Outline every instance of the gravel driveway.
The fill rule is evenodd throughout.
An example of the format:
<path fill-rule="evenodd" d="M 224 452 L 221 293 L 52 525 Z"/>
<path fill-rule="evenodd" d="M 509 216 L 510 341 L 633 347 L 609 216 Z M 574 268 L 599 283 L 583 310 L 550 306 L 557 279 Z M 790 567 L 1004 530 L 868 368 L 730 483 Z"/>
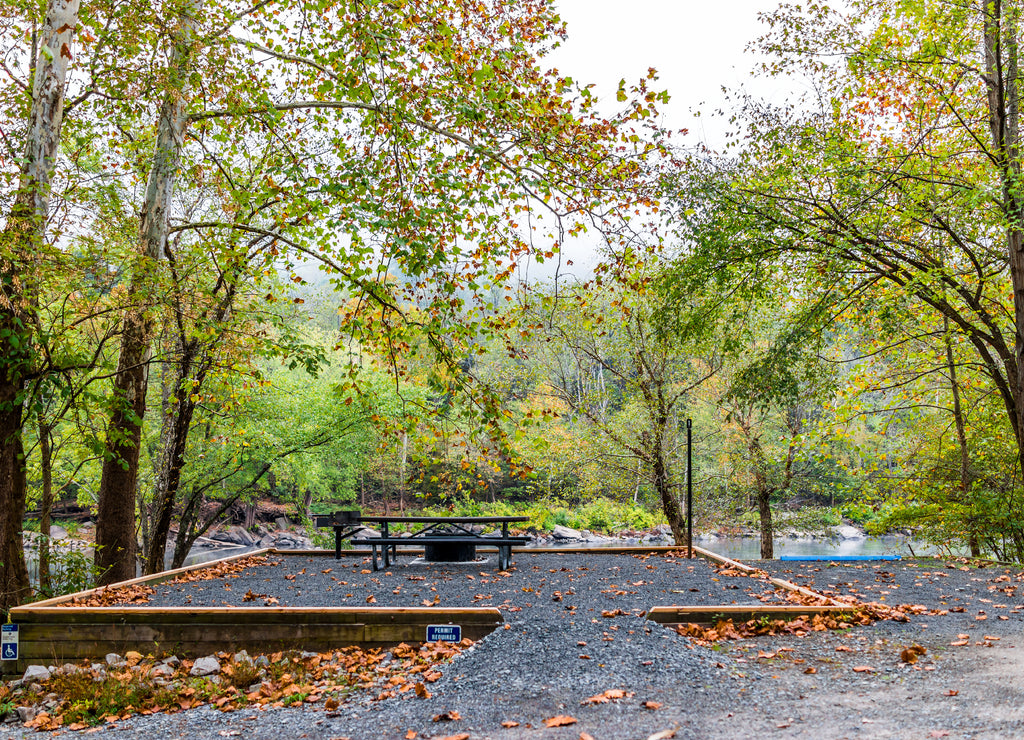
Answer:
<path fill-rule="evenodd" d="M 159 586 L 149 605 L 253 605 L 252 596 L 277 598 L 281 605 L 365 605 L 371 595 L 376 606 L 498 606 L 505 613 L 509 628 L 496 631 L 447 666 L 428 700 L 407 694 L 378 703 L 361 694 L 331 713 L 317 706 L 222 713 L 209 708 L 134 718 L 94 732 L 95 738 L 341 738 L 467 737 L 471 738 L 579 740 L 584 732 L 597 740 L 643 739 L 667 730 L 677 738 L 1011 738 L 1024 737 L 1024 661 L 1021 657 L 1024 573 L 1003 567 L 974 568 L 937 561 L 846 563 L 750 562 L 776 576 L 835 595 L 851 594 L 892 605 L 921 604 L 930 610 L 903 623 L 887 621 L 843 631 L 747 639 L 704 647 L 638 616 L 654 605 L 754 603 L 772 596 L 773 586 L 755 578 L 730 576 L 706 562 L 654 555 L 516 553 L 510 574 L 497 574 L 492 562 L 447 566 L 412 565 L 407 557 L 387 572 L 370 573 L 363 559 L 289 557 L 225 580 Z M 900 658 L 912 644 L 925 649 L 911 665 Z M 544 721 L 559 716 L 576 719 L 573 724 L 545 728 Z M 0 737 L 21 738 L 25 731 L 7 725 Z"/>

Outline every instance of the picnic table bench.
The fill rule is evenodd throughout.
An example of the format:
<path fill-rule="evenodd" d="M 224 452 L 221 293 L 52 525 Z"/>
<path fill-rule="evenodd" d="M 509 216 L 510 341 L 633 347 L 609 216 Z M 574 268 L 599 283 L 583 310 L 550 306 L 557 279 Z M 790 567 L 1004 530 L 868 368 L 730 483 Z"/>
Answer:
<path fill-rule="evenodd" d="M 509 523 L 523 523 L 529 521 L 528 517 L 518 516 L 471 516 L 467 517 L 451 516 L 434 517 L 428 516 L 363 516 L 355 512 L 344 511 L 316 518 L 317 527 L 332 527 L 335 532 L 335 556 L 340 559 L 342 539 L 350 538 L 353 543 L 369 545 L 372 553 L 372 567 L 374 571 L 378 570 L 378 550 L 385 568 L 390 566 L 392 557 L 397 557 L 398 546 L 423 547 L 427 549 L 443 550 L 455 545 L 464 545 L 474 548 L 478 545 L 493 546 L 498 549 L 499 569 L 508 569 L 511 559 L 511 549 L 513 545 L 524 545 L 530 541 L 528 537 L 509 535 Z M 421 524 L 425 526 L 404 535 L 393 535 L 390 530 L 390 524 Z M 501 524 L 501 534 L 484 535 L 471 530 L 472 525 Z M 368 523 L 378 525 L 380 529 L 380 537 L 352 537 Z"/>

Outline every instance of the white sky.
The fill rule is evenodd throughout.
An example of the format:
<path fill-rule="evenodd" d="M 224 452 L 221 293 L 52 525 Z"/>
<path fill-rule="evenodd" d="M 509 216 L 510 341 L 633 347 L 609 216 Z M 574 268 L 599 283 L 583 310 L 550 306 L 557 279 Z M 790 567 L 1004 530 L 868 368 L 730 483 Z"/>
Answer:
<path fill-rule="evenodd" d="M 582 84 L 595 83 L 602 98 L 613 95 L 621 78 L 631 81 L 645 76 L 649 67 L 655 67 L 660 77 L 658 88 L 667 90 L 672 95 L 663 123 L 668 128 L 690 128 L 690 135 L 676 143 L 686 145 L 704 141 L 712 146 L 722 145 L 724 134 L 723 124 L 708 114 L 723 102 L 721 87 L 737 88 L 742 85 L 762 96 L 775 96 L 777 83 L 750 79 L 757 58 L 745 48 L 765 31 L 756 14 L 776 8 L 780 0 L 725 0 L 718 3 L 692 0 L 555 0 L 556 6 L 568 29 L 569 40 L 547 57 L 546 63 Z M 689 111 L 700 108 L 707 114 L 695 120 Z"/>

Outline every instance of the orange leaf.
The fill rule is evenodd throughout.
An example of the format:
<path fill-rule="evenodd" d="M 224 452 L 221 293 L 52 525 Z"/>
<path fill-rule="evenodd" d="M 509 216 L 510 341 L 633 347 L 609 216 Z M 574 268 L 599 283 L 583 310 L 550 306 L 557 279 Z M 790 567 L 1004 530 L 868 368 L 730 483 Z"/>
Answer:
<path fill-rule="evenodd" d="M 566 726 L 575 724 L 579 721 L 575 718 L 567 715 L 560 715 L 551 718 L 545 719 L 544 724 L 547 728 Z"/>
<path fill-rule="evenodd" d="M 853 672 L 864 673 L 870 673 L 874 671 L 873 667 L 867 666 L 857 666 L 853 668 Z"/>
<path fill-rule="evenodd" d="M 660 709 L 663 705 L 661 702 L 649 701 L 644 701 L 641 705 L 644 709 L 655 710 Z"/>
<path fill-rule="evenodd" d="M 416 738 L 417 734 L 416 730 L 409 729 L 405 735 L 405 740 L 413 740 Z"/>
<path fill-rule="evenodd" d="M 462 718 L 458 711 L 454 710 L 449 710 L 446 712 L 436 715 L 431 719 L 435 722 L 448 721 L 456 721 Z"/>
<path fill-rule="evenodd" d="M 509 720 L 501 722 L 501 726 L 504 728 L 512 728 L 517 727 L 521 724 L 518 722 Z"/>

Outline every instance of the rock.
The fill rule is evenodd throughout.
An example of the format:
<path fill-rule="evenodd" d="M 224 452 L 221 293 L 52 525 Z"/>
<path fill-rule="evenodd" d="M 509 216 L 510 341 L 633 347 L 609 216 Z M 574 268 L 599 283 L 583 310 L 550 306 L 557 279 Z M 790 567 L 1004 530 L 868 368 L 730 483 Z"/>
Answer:
<path fill-rule="evenodd" d="M 251 663 L 252 659 L 249 655 L 246 650 L 242 650 L 234 654 L 233 659 L 234 663 Z"/>
<path fill-rule="evenodd" d="M 181 664 L 181 660 L 175 655 L 173 655 L 163 660 L 163 663 L 173 668 L 177 668 Z"/>
<path fill-rule="evenodd" d="M 121 667 L 127 664 L 124 658 L 118 654 L 114 653 L 110 653 L 105 656 L 106 665 L 112 667 Z"/>
<path fill-rule="evenodd" d="M 580 533 L 576 530 L 560 525 L 555 525 L 551 536 L 556 539 L 581 539 Z"/>
<path fill-rule="evenodd" d="M 380 532 L 374 529 L 365 526 L 356 531 L 355 537 L 360 538 L 378 538 L 381 536 Z"/>
<path fill-rule="evenodd" d="M 163 677 L 172 676 L 174 673 L 174 668 L 164 663 L 155 666 L 150 670 L 150 675 L 154 677 Z"/>
<path fill-rule="evenodd" d="M 281 516 L 275 519 L 274 521 L 278 528 L 282 530 L 288 529 L 291 525 L 291 523 L 287 517 Z"/>
<path fill-rule="evenodd" d="M 859 529 L 850 525 L 843 524 L 834 528 L 836 535 L 843 540 L 857 540 L 866 539 L 866 535 Z"/>
<path fill-rule="evenodd" d="M 135 651 L 129 651 L 125 654 L 124 658 L 126 662 L 129 667 L 133 667 L 139 664 L 143 660 L 143 656 L 139 652 Z"/>
<path fill-rule="evenodd" d="M 41 665 L 29 665 L 26 670 L 22 678 L 23 685 L 34 682 L 44 682 L 50 679 L 51 673 L 47 668 Z"/>
<path fill-rule="evenodd" d="M 66 529 L 57 525 L 51 524 L 50 527 L 50 536 L 49 534 L 51 540 L 64 539 L 68 538 L 68 533 Z"/>
<path fill-rule="evenodd" d="M 243 528 L 239 526 L 232 526 L 212 535 L 211 539 L 222 542 L 244 546 L 250 546 L 254 544 L 254 538 Z"/>
<path fill-rule="evenodd" d="M 19 706 L 16 710 L 19 718 L 21 722 L 26 723 L 35 718 L 38 712 L 37 708 L 33 706 Z"/>
<path fill-rule="evenodd" d="M 671 527 L 666 523 L 657 525 L 652 532 L 667 536 L 671 536 L 672 532 Z"/>
<path fill-rule="evenodd" d="M 219 674 L 221 667 L 219 661 L 212 655 L 196 659 L 190 671 L 190 676 L 197 677 Z"/>

